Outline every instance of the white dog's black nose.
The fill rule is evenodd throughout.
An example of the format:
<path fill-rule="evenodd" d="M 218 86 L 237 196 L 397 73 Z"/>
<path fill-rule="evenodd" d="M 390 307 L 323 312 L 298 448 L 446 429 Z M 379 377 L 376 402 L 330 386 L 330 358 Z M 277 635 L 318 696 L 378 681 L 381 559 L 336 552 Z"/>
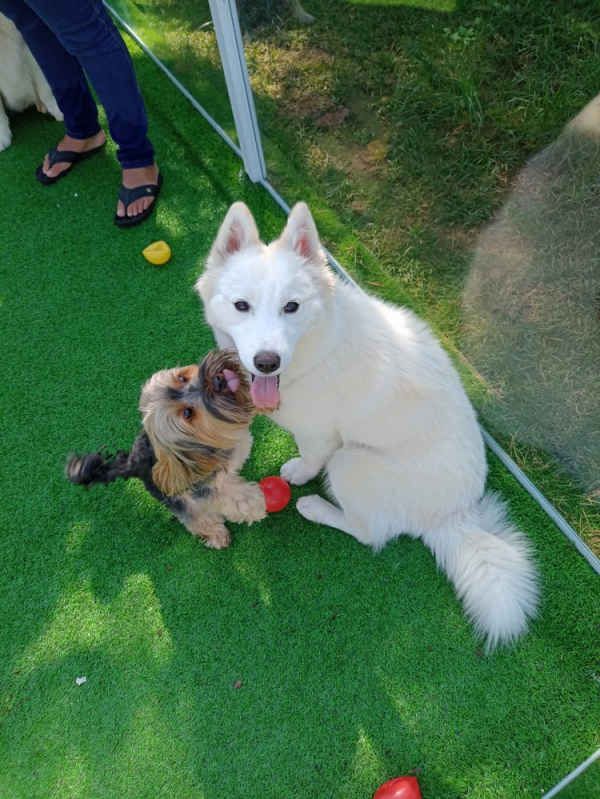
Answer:
<path fill-rule="evenodd" d="M 254 364 L 258 371 L 264 374 L 269 374 L 277 370 L 280 366 L 281 360 L 278 354 L 272 352 L 260 351 L 254 358 Z"/>

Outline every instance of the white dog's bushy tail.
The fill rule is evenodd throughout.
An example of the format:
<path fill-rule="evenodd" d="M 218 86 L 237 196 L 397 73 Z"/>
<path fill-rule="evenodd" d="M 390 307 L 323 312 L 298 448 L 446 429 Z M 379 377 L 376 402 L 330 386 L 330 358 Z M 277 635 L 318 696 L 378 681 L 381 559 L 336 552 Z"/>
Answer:
<path fill-rule="evenodd" d="M 436 533 L 423 534 L 422 538 L 435 555 L 438 565 L 446 572 L 463 604 L 466 615 L 471 619 L 478 634 L 487 636 L 487 651 L 501 644 L 509 644 L 526 632 L 529 620 L 536 615 L 538 603 L 537 572 L 531 558 L 530 546 L 524 537 L 507 522 L 504 504 L 494 494 L 486 494 L 473 510 L 453 520 L 450 527 Z"/>

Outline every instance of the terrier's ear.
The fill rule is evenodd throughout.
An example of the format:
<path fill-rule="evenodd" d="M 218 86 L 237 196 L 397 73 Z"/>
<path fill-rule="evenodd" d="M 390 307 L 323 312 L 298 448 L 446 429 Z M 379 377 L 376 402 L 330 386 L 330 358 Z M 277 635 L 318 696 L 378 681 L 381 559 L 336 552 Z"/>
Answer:
<path fill-rule="evenodd" d="M 320 243 L 317 229 L 314 220 L 308 207 L 305 202 L 299 202 L 292 208 L 286 225 L 279 240 L 281 246 L 293 251 L 309 262 L 320 263 L 325 263 L 325 256 Z"/>
<path fill-rule="evenodd" d="M 210 253 L 208 261 L 209 265 L 221 265 L 229 256 L 250 246 L 258 244 L 260 240 L 258 230 L 254 219 L 248 207 L 242 202 L 236 202 L 230 208 L 220 228 Z"/>
<path fill-rule="evenodd" d="M 205 482 L 214 477 L 222 465 L 221 460 L 217 453 L 201 451 L 188 451 L 182 452 L 155 447 L 155 453 L 157 461 L 152 470 L 152 479 L 161 492 L 167 496 L 174 496 L 183 494 L 190 490 L 195 484 Z"/>

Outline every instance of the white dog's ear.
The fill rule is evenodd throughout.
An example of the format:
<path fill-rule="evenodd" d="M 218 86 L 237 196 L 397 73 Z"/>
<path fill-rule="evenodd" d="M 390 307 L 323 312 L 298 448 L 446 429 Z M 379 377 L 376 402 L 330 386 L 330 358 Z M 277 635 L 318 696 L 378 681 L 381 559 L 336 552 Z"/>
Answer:
<path fill-rule="evenodd" d="M 293 251 L 308 261 L 321 263 L 325 260 L 316 226 L 308 206 L 303 202 L 299 202 L 292 208 L 286 225 L 279 240 L 280 245 Z"/>
<path fill-rule="evenodd" d="M 245 248 L 259 243 L 259 233 L 254 219 L 248 207 L 242 202 L 236 202 L 230 208 L 220 228 L 210 253 L 209 260 L 210 264 L 219 264 L 224 262 L 228 256 Z"/>

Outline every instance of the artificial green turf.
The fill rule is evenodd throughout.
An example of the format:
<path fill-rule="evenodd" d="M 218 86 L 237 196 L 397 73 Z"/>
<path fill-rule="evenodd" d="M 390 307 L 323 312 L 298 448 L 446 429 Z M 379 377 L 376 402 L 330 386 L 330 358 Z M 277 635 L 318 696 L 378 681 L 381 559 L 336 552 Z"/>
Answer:
<path fill-rule="evenodd" d="M 232 525 L 232 547 L 222 552 L 208 551 L 133 481 L 85 491 L 68 483 L 62 473 L 69 452 L 129 446 L 139 427 L 137 405 L 140 383 L 156 369 L 197 360 L 213 344 L 191 287 L 230 201 L 248 202 L 266 239 L 278 233 L 284 218 L 269 196 L 240 176 L 240 163 L 151 63 L 132 47 L 165 183 L 157 213 L 149 223 L 128 232 L 112 225 L 120 174 L 111 149 L 54 186 L 42 188 L 32 177 L 42 155 L 62 134 L 58 123 L 29 111 L 13 120 L 14 145 L 2 154 L 0 343 L 4 378 L 2 382 L 0 549 L 3 577 L 0 592 L 0 798 L 105 799 L 176 797 L 180 799 L 369 799 L 382 781 L 415 770 L 425 799 L 536 799 L 600 745 L 600 585 L 597 576 L 495 459 L 489 484 L 512 501 L 512 517 L 534 542 L 541 571 L 543 604 L 530 635 L 514 648 L 483 657 L 448 583 L 421 542 L 400 537 L 376 556 L 347 535 L 303 521 L 291 506 L 251 528 Z M 255 448 L 244 474 L 253 479 L 273 473 L 294 450 L 290 438 L 262 418 L 255 423 Z M 164 268 L 151 267 L 140 255 L 144 246 L 157 239 L 168 240 L 174 256 Z M 293 498 L 321 487 L 317 484 L 293 490 Z"/>

